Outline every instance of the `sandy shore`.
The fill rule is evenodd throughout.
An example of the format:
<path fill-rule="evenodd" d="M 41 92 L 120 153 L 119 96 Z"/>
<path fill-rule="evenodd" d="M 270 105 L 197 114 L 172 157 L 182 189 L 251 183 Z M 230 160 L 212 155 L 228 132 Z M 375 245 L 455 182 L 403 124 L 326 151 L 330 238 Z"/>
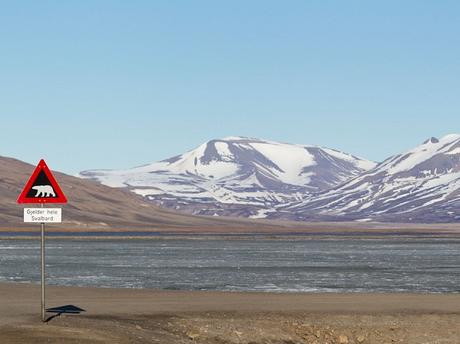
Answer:
<path fill-rule="evenodd" d="M 0 284 L 0 343 L 217 343 L 341 343 L 460 343 L 460 294 L 441 295 L 435 294 L 296 294 L 205 292 L 168 291 L 59 287 L 48 287 L 47 306 L 52 307 L 72 304 L 87 311 L 79 315 L 62 315 L 42 324 L 39 318 L 40 300 L 40 289 L 38 285 L 18 284 Z"/>

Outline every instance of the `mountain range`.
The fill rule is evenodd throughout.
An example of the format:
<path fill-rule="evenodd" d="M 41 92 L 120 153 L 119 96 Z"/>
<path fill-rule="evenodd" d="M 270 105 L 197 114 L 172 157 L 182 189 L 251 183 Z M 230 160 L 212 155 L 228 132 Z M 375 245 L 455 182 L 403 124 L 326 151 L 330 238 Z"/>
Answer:
<path fill-rule="evenodd" d="M 53 207 L 63 208 L 63 224 L 47 224 L 47 231 L 80 233 L 81 232 L 92 232 L 102 236 L 106 232 L 121 232 L 126 233 L 138 232 L 173 233 L 174 237 L 178 235 L 193 235 L 201 233 L 217 234 L 258 233 L 266 233 L 270 235 L 274 233 L 341 233 L 348 231 L 367 232 L 371 230 L 377 232 L 381 231 L 399 233 L 401 228 L 392 224 L 373 223 L 359 224 L 352 222 L 341 222 L 340 224 L 315 222 L 311 223 L 295 221 L 220 217 L 208 216 L 196 216 L 157 206 L 148 201 L 144 197 L 135 194 L 124 188 L 114 188 L 103 185 L 95 181 L 76 177 L 53 171 L 58 182 L 68 199 L 68 203 L 64 205 L 58 204 Z M 23 223 L 23 207 L 34 207 L 34 205 L 18 205 L 16 201 L 22 189 L 34 170 L 35 166 L 16 159 L 0 156 L 0 231 L 3 235 L 14 232 L 32 232 L 39 233 L 40 227 L 35 224 Z M 405 230 L 430 232 L 434 229 L 426 224 L 405 225 Z M 436 227 L 437 232 L 448 233 L 457 230 L 450 225 L 438 225 Z"/>
<path fill-rule="evenodd" d="M 297 145 L 243 137 L 230 137 L 208 141 L 191 151 L 162 161 L 126 170 L 93 170 L 81 172 L 79 177 L 95 180 L 109 187 L 126 189 L 156 205 L 196 215 L 229 216 L 306 221 L 366 221 L 436 223 L 460 222 L 460 135 L 452 134 L 439 139 L 431 138 L 410 151 L 390 157 L 383 162 L 377 163 L 329 148 L 309 145 Z"/>

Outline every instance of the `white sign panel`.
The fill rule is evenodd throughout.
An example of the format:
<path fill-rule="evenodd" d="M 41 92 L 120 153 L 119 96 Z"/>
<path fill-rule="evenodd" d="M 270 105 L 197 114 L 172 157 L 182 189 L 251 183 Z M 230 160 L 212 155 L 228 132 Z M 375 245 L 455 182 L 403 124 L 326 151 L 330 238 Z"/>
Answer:
<path fill-rule="evenodd" d="M 29 223 L 62 223 L 62 208 L 24 208 L 24 222 Z"/>

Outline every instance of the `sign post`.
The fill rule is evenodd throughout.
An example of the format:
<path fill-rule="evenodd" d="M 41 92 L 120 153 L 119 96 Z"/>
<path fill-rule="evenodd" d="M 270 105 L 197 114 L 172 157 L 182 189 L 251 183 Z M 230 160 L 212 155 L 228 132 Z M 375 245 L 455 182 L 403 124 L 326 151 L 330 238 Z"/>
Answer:
<path fill-rule="evenodd" d="M 45 302 L 45 223 L 41 221 L 41 316 L 42 322 L 44 322 L 46 318 L 45 313 L 45 307 L 46 309 Z M 43 202 L 40 207 L 43 208 Z"/>
<path fill-rule="evenodd" d="M 29 223 L 40 223 L 41 229 L 41 321 L 46 322 L 45 289 L 45 223 L 60 223 L 62 220 L 62 209 L 58 208 L 44 208 L 44 203 L 67 203 L 67 199 L 58 184 L 56 180 L 43 159 L 42 159 L 37 166 L 29 180 L 24 188 L 17 201 L 20 204 L 40 204 L 41 208 L 24 208 L 24 222 Z"/>

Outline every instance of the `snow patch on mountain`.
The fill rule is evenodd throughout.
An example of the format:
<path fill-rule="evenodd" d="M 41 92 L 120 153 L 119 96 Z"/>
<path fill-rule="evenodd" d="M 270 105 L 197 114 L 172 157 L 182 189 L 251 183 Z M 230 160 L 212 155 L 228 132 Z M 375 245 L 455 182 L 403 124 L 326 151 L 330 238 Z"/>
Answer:
<path fill-rule="evenodd" d="M 285 183 L 296 185 L 305 185 L 310 182 L 309 173 L 303 173 L 304 167 L 317 165 L 313 155 L 309 153 L 306 147 L 294 145 L 275 143 L 256 143 L 250 143 L 249 145 L 266 157 L 269 160 L 275 163 L 278 169 L 273 169 L 273 172 L 279 180 Z"/>

